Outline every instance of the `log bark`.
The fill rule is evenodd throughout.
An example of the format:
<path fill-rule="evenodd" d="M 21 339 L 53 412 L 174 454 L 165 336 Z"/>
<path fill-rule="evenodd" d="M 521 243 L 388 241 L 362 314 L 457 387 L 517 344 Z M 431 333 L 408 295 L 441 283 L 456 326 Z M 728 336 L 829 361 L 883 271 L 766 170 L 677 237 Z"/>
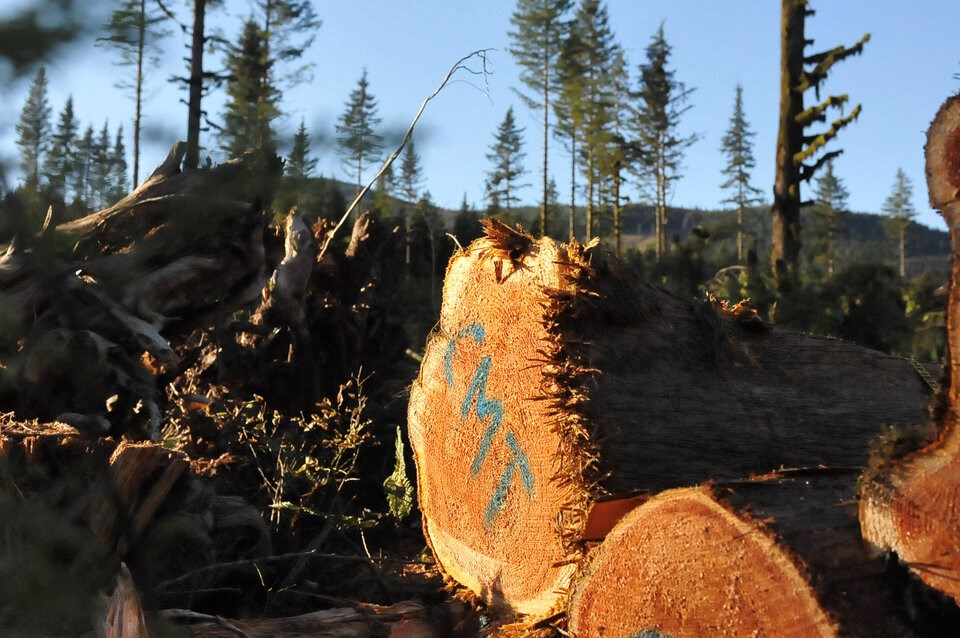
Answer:
<path fill-rule="evenodd" d="M 960 95 L 944 102 L 928 131 L 925 151 L 927 182 L 931 206 L 941 211 L 949 229 L 953 254 L 947 312 L 947 328 L 946 383 L 935 411 L 938 434 L 934 442 L 899 458 L 890 458 L 877 463 L 864 478 L 861 500 L 860 518 L 864 537 L 882 550 L 893 552 L 922 582 L 960 603 L 960 455 L 960 284 Z"/>
<path fill-rule="evenodd" d="M 195 638 L 235 638 L 242 635 L 251 638 L 304 638 L 308 637 L 353 638 L 463 638 L 475 635 L 479 627 L 475 616 L 456 603 L 449 603 L 443 607 L 429 608 L 419 602 L 403 601 L 387 606 L 360 604 L 349 607 L 322 610 L 289 617 L 234 620 L 212 619 L 201 614 L 184 613 L 177 610 L 162 612 L 165 617 L 182 621 L 200 617 L 203 621 L 188 626 L 190 631 Z"/>
<path fill-rule="evenodd" d="M 542 616 L 561 606 L 584 553 L 583 541 L 591 509 L 598 500 L 613 495 L 694 485 L 709 479 L 736 478 L 784 466 L 866 466 L 868 442 L 887 424 L 914 426 L 927 420 L 926 385 L 907 361 L 837 340 L 816 338 L 765 326 L 748 308 L 722 309 L 712 303 L 684 301 L 644 282 L 622 265 L 593 259 L 581 245 L 558 246 L 549 239 L 537 240 L 490 221 L 486 236 L 454 256 L 448 267 L 439 324 L 427 344 L 419 378 L 412 387 L 408 416 L 425 531 L 440 565 L 448 575 L 499 611 Z"/>
<path fill-rule="evenodd" d="M 581 638 L 637 636 L 647 631 L 673 636 L 820 636 L 905 637 L 937 634 L 949 625 L 936 625 L 931 618 L 913 620 L 899 581 L 890 577 L 885 561 L 872 554 L 859 536 L 855 495 L 857 474 L 849 470 L 787 471 L 754 479 L 664 491 L 625 516 L 600 546 L 572 596 L 569 613 L 571 633 Z"/>

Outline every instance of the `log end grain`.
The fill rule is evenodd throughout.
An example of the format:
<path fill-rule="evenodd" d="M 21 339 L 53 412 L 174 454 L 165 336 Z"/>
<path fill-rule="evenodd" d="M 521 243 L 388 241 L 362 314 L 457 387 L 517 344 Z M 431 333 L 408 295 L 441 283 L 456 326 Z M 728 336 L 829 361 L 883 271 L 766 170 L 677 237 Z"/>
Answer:
<path fill-rule="evenodd" d="M 558 301 L 574 284 L 578 270 L 586 266 L 581 253 L 567 251 L 548 240 L 538 242 L 501 224 L 489 223 L 487 236 L 453 257 L 447 270 L 440 321 L 427 345 L 419 376 L 411 389 L 408 418 L 419 482 L 419 496 L 427 538 L 444 572 L 498 610 L 536 616 L 550 613 L 563 595 L 576 568 L 570 539 L 579 538 L 590 494 L 585 474 L 591 458 L 587 439 L 579 430 L 575 391 L 569 380 L 576 376 L 551 330 L 564 302 Z"/>
<path fill-rule="evenodd" d="M 821 607 L 803 571 L 762 526 L 743 514 L 737 515 L 719 502 L 708 488 L 681 488 L 663 492 L 627 515 L 601 545 L 573 595 L 570 607 L 570 632 L 582 638 L 603 636 L 626 638 L 639 635 L 698 636 L 837 636 L 835 625 Z"/>

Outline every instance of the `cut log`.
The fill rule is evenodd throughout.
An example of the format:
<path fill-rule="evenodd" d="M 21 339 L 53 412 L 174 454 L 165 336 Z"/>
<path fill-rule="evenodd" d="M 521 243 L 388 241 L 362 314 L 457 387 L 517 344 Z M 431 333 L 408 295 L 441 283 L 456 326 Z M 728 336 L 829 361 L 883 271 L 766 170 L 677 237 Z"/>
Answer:
<path fill-rule="evenodd" d="M 570 632 L 580 638 L 626 638 L 639 635 L 700 636 L 858 636 L 875 638 L 926 635 L 909 617 L 902 591 L 886 572 L 883 559 L 874 558 L 860 537 L 855 502 L 856 472 L 821 470 L 780 474 L 710 487 L 682 488 L 662 492 L 626 516 L 600 546 L 570 601 Z"/>
<path fill-rule="evenodd" d="M 946 100 L 929 128 L 925 151 L 927 182 L 931 206 L 941 211 L 949 229 L 953 254 L 946 323 L 948 345 L 946 359 L 947 382 L 935 412 L 938 435 L 934 442 L 902 457 L 878 463 L 865 477 L 862 490 L 860 516 L 864 537 L 881 549 L 894 552 L 913 574 L 925 583 L 960 603 L 960 428 L 957 423 L 960 419 L 960 95 Z"/>
<path fill-rule="evenodd" d="M 479 627 L 474 615 L 457 603 L 449 603 L 441 608 L 427 608 L 423 604 L 411 601 L 404 601 L 388 606 L 360 604 L 347 608 L 328 609 L 290 617 L 229 620 L 177 610 L 169 610 L 161 613 L 168 619 L 183 621 L 197 618 L 202 621 L 188 626 L 191 634 L 197 638 L 235 638 L 242 635 L 251 638 L 305 638 L 309 637 L 352 638 L 465 638 L 475 635 Z"/>
<path fill-rule="evenodd" d="M 487 235 L 453 257 L 447 269 L 440 320 L 427 345 L 418 380 L 412 385 L 408 419 L 419 481 L 419 498 L 428 540 L 444 572 L 498 610 L 540 616 L 559 606 L 583 555 L 583 540 L 591 505 L 604 496 L 695 485 L 709 479 L 736 478 L 785 466 L 865 466 L 869 441 L 886 424 L 915 425 L 927 421 L 927 387 L 908 361 L 833 339 L 816 338 L 765 326 L 749 309 L 722 310 L 712 303 L 680 300 L 643 281 L 622 265 L 592 260 L 580 245 L 559 246 L 549 239 L 538 240 L 489 221 Z"/>

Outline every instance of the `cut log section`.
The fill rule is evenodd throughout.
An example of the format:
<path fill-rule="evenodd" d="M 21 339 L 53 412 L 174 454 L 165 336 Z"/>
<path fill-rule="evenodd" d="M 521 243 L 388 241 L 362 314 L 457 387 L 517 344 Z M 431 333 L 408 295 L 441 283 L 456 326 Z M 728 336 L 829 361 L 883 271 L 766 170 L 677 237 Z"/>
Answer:
<path fill-rule="evenodd" d="M 922 581 L 960 603 L 960 429 L 957 424 L 960 419 L 960 95 L 949 99 L 941 108 L 930 127 L 925 151 L 927 182 L 931 206 L 940 210 L 949 228 L 953 255 L 946 324 L 948 342 L 946 372 L 948 383 L 935 411 L 939 433 L 935 442 L 913 453 L 878 464 L 865 478 L 862 489 L 860 518 L 865 538 L 883 550 L 892 551 Z"/>
<path fill-rule="evenodd" d="M 160 613 L 166 618 L 179 621 L 196 619 L 201 621 L 189 626 L 189 631 L 197 638 L 234 638 L 239 635 L 254 638 L 298 638 L 310 636 L 326 636 L 342 638 L 372 638 L 376 637 L 405 638 L 458 638 L 476 635 L 479 625 L 474 615 L 455 601 L 441 608 L 429 608 L 415 601 L 403 601 L 387 606 L 359 604 L 352 607 L 321 610 L 290 617 L 230 620 L 179 610 L 169 610 Z"/>
<path fill-rule="evenodd" d="M 786 466 L 865 466 L 869 441 L 886 424 L 915 425 L 927 421 L 927 387 L 908 361 L 836 340 L 816 338 L 767 327 L 748 309 L 721 310 L 714 303 L 682 301 L 643 281 L 625 267 L 592 260 L 581 245 L 559 246 L 549 239 L 539 240 L 489 221 L 487 235 L 453 257 L 447 269 L 440 320 L 427 345 L 418 380 L 412 386 L 408 417 L 425 531 L 439 563 L 449 576 L 501 611 L 540 616 L 561 605 L 580 558 L 590 507 L 605 495 L 695 485 L 709 479 L 742 477 Z"/>
<path fill-rule="evenodd" d="M 818 636 L 908 637 L 918 635 L 908 617 L 904 600 L 884 571 L 883 561 L 872 558 L 859 536 L 854 498 L 856 473 L 829 471 L 792 472 L 712 487 L 682 488 L 662 492 L 626 516 L 601 545 L 572 597 L 569 611 L 571 633 L 581 638 L 623 638 L 648 635 L 668 635 L 675 638 L 707 636 L 768 636 L 804 638 Z"/>

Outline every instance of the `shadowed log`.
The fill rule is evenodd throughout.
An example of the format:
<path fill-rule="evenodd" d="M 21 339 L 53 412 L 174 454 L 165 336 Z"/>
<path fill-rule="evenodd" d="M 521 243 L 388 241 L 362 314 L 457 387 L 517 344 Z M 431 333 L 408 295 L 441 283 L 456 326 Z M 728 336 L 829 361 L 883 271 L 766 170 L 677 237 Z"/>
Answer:
<path fill-rule="evenodd" d="M 328 609 L 290 617 L 230 620 L 175 610 L 162 612 L 166 618 L 181 620 L 198 619 L 202 621 L 188 626 L 192 635 L 198 638 L 234 638 L 242 635 L 251 638 L 299 638 L 316 637 L 359 638 L 465 638 L 476 635 L 478 628 L 475 616 L 456 603 L 432 609 L 414 601 L 402 601 L 389 606 L 359 604 L 353 607 Z"/>
<path fill-rule="evenodd" d="M 948 341 L 946 371 L 948 382 L 935 412 L 939 434 L 934 442 L 901 458 L 881 462 L 865 476 L 862 489 L 860 518 L 865 538 L 883 550 L 892 551 L 924 583 L 960 602 L 960 429 L 957 424 L 960 419 L 960 95 L 947 100 L 936 116 L 928 132 L 925 151 L 927 182 L 931 206 L 941 211 L 949 229 L 953 254 L 946 323 Z"/>
<path fill-rule="evenodd" d="M 664 491 L 627 515 L 611 532 L 592 558 L 592 563 L 578 583 L 569 608 L 571 633 L 581 638 L 627 638 L 655 631 L 675 638 L 705 636 L 849 636 L 901 638 L 941 634 L 949 625 L 932 626 L 939 618 L 915 622 L 898 583 L 860 539 L 855 501 L 856 472 L 834 470 L 786 471 L 755 479 Z"/>
<path fill-rule="evenodd" d="M 907 361 L 837 340 L 816 338 L 764 326 L 749 309 L 721 310 L 711 303 L 682 301 L 644 282 L 623 266 L 593 260 L 580 245 L 560 246 L 548 239 L 537 240 L 489 221 L 486 236 L 454 256 L 447 269 L 440 322 L 428 342 L 419 377 L 411 389 L 408 424 L 419 477 L 419 495 L 427 537 L 444 572 L 498 610 L 540 615 L 561 606 L 581 558 L 589 511 L 598 499 L 610 495 L 698 484 L 709 479 L 735 478 L 787 466 L 865 466 L 869 441 L 885 424 L 916 425 L 927 420 L 926 385 Z"/>

